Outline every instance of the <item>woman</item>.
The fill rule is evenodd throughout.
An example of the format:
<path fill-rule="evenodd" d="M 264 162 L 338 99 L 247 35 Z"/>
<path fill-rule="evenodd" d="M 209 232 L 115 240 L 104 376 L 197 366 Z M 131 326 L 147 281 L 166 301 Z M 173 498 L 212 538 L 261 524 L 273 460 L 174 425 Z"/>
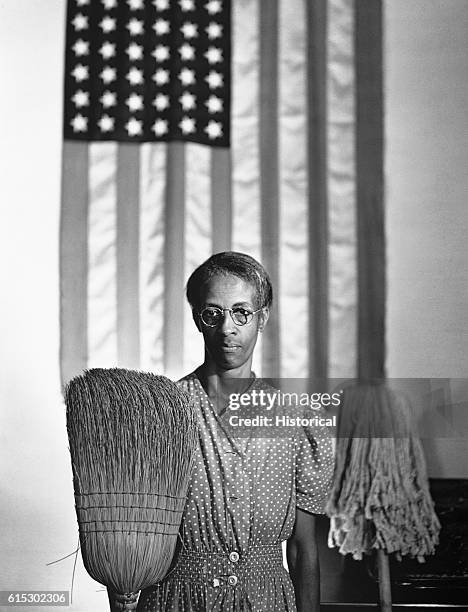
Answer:
<path fill-rule="evenodd" d="M 248 393 L 255 391 L 276 392 L 268 384 L 257 379 L 251 369 L 253 353 L 257 339 L 267 323 L 272 301 L 272 287 L 264 268 L 251 257 L 241 253 L 227 252 L 214 255 L 193 272 L 187 284 L 187 297 L 192 309 L 194 322 L 204 339 L 205 352 L 203 365 L 180 381 L 180 385 L 191 395 L 198 411 L 200 428 L 198 449 L 180 532 L 181 546 L 174 566 L 162 582 L 142 592 L 138 606 L 139 612 L 162 611 L 224 611 L 245 610 L 271 612 L 302 610 L 309 612 L 319 609 L 319 572 L 315 534 L 315 514 L 322 512 L 333 467 L 331 439 L 323 432 L 317 440 L 303 434 L 263 438 L 253 434 L 243 437 L 233 436 L 226 420 L 228 399 L 235 383 L 237 391 Z M 287 551 L 290 574 L 283 567 L 281 542 L 288 540 Z"/>

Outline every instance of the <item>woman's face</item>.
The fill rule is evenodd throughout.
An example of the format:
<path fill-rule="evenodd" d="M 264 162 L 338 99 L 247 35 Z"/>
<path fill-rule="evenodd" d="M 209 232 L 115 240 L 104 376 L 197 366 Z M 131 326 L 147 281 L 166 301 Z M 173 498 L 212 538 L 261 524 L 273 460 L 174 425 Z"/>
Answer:
<path fill-rule="evenodd" d="M 196 316 L 197 327 L 203 335 L 207 356 L 219 370 L 232 370 L 240 368 L 244 365 L 250 365 L 259 330 L 263 329 L 268 317 L 268 309 L 265 308 L 255 314 L 250 322 L 242 326 L 236 325 L 233 320 L 229 311 L 225 310 L 219 324 L 214 327 L 207 326 Z M 211 279 L 205 286 L 201 298 L 200 311 L 209 306 L 225 309 L 241 308 L 254 312 L 257 308 L 256 290 L 254 286 L 234 275 L 219 275 Z"/>

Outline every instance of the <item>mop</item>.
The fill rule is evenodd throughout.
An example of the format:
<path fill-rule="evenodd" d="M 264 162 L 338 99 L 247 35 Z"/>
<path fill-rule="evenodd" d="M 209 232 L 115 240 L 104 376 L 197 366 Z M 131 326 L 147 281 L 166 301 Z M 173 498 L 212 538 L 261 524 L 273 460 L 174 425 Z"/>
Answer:
<path fill-rule="evenodd" d="M 344 390 L 339 418 L 334 479 L 326 511 L 330 519 L 328 547 L 338 547 L 341 554 L 350 554 L 359 561 L 365 555 L 377 550 L 381 609 L 386 612 L 391 610 L 391 597 L 388 555 L 393 553 L 398 558 L 408 555 L 423 562 L 425 556 L 433 554 L 438 541 L 440 526 L 430 495 L 422 446 L 412 426 L 410 405 L 406 398 L 381 382 L 373 384 L 357 384 Z"/>

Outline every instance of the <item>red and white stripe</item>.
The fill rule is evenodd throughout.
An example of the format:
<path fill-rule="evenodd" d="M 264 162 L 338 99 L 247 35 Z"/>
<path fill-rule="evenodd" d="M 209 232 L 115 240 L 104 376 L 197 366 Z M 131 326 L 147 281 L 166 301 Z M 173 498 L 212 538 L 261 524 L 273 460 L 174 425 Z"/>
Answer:
<path fill-rule="evenodd" d="M 249 253 L 265 265 L 275 282 L 275 311 L 257 351 L 255 369 L 259 375 L 303 378 L 311 376 L 350 377 L 357 374 L 359 346 L 358 307 L 364 264 L 359 265 L 358 241 L 367 237 L 358 226 L 358 181 L 356 167 L 356 131 L 365 130 L 357 121 L 356 92 L 360 85 L 355 51 L 360 32 L 354 0 L 332 0 L 307 3 L 302 0 L 246 0 L 232 3 L 232 145 L 229 151 L 190 143 L 150 144 L 65 142 L 63 156 L 63 199 L 61 246 L 62 309 L 62 370 L 64 382 L 86 367 L 115 366 L 139 368 L 178 377 L 197 366 L 203 358 L 203 346 L 184 296 L 184 286 L 191 271 L 213 252 L 232 249 Z"/>

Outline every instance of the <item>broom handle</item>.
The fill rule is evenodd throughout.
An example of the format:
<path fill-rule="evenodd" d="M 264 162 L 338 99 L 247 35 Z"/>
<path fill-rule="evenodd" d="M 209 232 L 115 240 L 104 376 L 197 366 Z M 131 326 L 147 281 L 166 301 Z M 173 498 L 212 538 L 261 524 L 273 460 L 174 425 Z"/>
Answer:
<path fill-rule="evenodd" d="M 111 612 L 131 612 L 132 610 L 136 610 L 138 601 L 138 593 L 130 593 L 122 594 L 113 592 L 109 592 L 109 598 L 111 606 Z"/>
<path fill-rule="evenodd" d="M 379 590 L 380 608 L 381 612 L 392 612 L 391 582 L 390 581 L 390 573 L 388 556 L 384 551 L 379 549 L 377 552 L 378 572 L 379 578 Z"/>

